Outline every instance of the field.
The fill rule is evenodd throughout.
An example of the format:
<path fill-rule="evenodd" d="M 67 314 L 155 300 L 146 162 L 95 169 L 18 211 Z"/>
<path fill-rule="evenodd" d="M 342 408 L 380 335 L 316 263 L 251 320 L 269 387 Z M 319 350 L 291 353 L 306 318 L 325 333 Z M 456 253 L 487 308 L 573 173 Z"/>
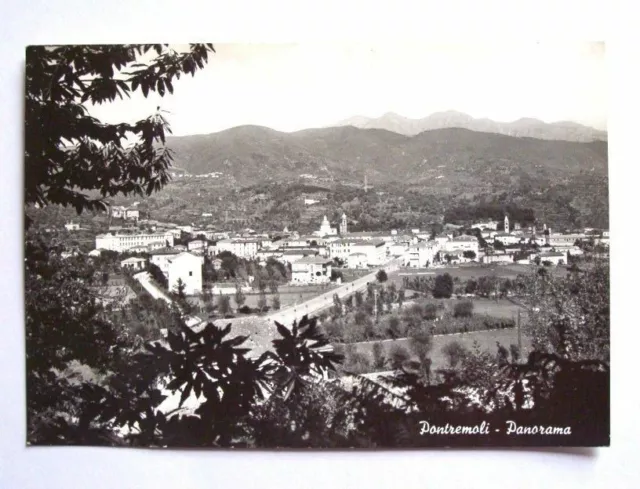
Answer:
<path fill-rule="evenodd" d="M 518 338 L 517 329 L 513 329 L 475 332 L 436 336 L 433 337 L 433 347 L 431 351 L 430 357 L 432 361 L 432 370 L 435 370 L 447 367 L 447 361 L 445 356 L 442 352 L 443 347 L 453 341 L 458 341 L 468 348 L 472 348 L 474 341 L 478 342 L 481 349 L 486 350 L 492 353 L 497 353 L 497 341 L 508 349 L 511 344 L 518 344 Z M 383 346 L 383 350 L 386 357 L 388 357 L 395 346 L 398 345 L 410 351 L 409 339 L 399 339 L 397 340 L 385 340 L 380 342 Z M 353 344 L 356 352 L 361 353 L 367 356 L 371 363 L 373 359 L 373 345 L 377 342 L 364 342 Z M 529 338 L 522 334 L 521 338 L 523 356 L 527 355 L 531 344 Z"/>
<path fill-rule="evenodd" d="M 501 265 L 494 264 L 486 265 L 473 264 L 469 265 L 453 266 L 422 269 L 404 268 L 389 274 L 389 281 L 395 282 L 397 286 L 402 286 L 403 276 L 417 276 L 415 275 L 434 276 L 446 273 L 450 274 L 455 279 L 456 277 L 461 280 L 476 279 L 485 276 L 494 276 L 504 278 L 514 279 L 520 274 L 529 274 L 532 270 L 532 265 L 515 264 Z M 554 275 L 563 276 L 567 273 L 565 267 L 550 267 L 549 269 Z"/>

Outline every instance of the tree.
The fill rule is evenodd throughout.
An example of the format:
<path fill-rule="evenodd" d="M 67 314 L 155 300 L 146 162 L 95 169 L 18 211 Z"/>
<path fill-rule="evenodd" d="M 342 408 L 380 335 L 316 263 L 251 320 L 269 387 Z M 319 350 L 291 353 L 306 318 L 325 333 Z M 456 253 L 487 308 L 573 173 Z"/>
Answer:
<path fill-rule="evenodd" d="M 406 289 L 402 288 L 398 290 L 397 300 L 399 309 L 401 309 L 403 304 L 405 300 L 405 290 Z"/>
<path fill-rule="evenodd" d="M 257 306 L 261 313 L 262 312 L 266 309 L 267 305 L 267 300 L 266 295 L 264 290 L 260 290 Z"/>
<path fill-rule="evenodd" d="M 156 282 L 166 290 L 168 287 L 168 283 L 167 278 L 157 265 L 153 263 L 149 263 L 148 267 L 148 271 L 154 281 Z"/>
<path fill-rule="evenodd" d="M 453 292 L 453 280 L 451 276 L 447 273 L 436 276 L 435 282 L 433 290 L 433 298 L 450 298 Z"/>
<path fill-rule="evenodd" d="M 410 355 L 406 348 L 399 345 L 393 345 L 390 350 L 390 362 L 393 369 L 397 370 L 402 368 L 403 363 L 409 359 Z"/>
<path fill-rule="evenodd" d="M 130 97 L 133 92 L 141 91 L 145 97 L 151 92 L 156 92 L 161 96 L 174 91 L 172 83 L 184 73 L 193 74 L 203 68 L 214 48 L 209 44 L 192 44 L 186 53 L 179 53 L 165 45 L 62 46 L 58 47 L 29 46 L 26 56 L 25 168 L 25 204 L 73 206 L 77 212 L 106 209 L 105 198 L 117 195 L 148 195 L 164 186 L 169 180 L 168 170 L 172 161 L 172 153 L 164 146 L 166 134 L 171 132 L 168 123 L 160 112 L 134 123 L 107 124 L 89 116 L 85 103 L 99 104 L 112 102 L 118 98 Z M 154 50 L 156 55 L 149 63 L 142 60 Z M 126 147 L 126 141 L 138 141 Z M 97 192 L 101 197 L 92 197 Z"/>
<path fill-rule="evenodd" d="M 474 306 L 472 301 L 468 300 L 463 300 L 457 302 L 454 306 L 454 317 L 460 317 L 464 318 L 471 317 L 473 313 L 473 308 Z"/>
<path fill-rule="evenodd" d="M 428 382 L 430 382 L 431 366 L 431 360 L 429 356 L 432 348 L 432 336 L 427 332 L 422 331 L 422 332 L 412 334 L 410 338 L 410 347 L 411 349 L 417 357 L 421 367 L 423 375 L 425 376 Z"/>
<path fill-rule="evenodd" d="M 279 310 L 281 306 L 279 293 L 272 296 L 272 308 L 275 310 Z"/>
<path fill-rule="evenodd" d="M 332 314 L 335 317 L 339 317 L 342 315 L 343 311 L 343 305 L 337 293 L 333 295 L 333 299 Z"/>
<path fill-rule="evenodd" d="M 374 343 L 372 352 L 373 356 L 373 363 L 372 367 L 377 371 L 383 370 L 387 364 L 387 360 L 384 354 L 384 349 L 382 344 L 378 342 Z"/>
<path fill-rule="evenodd" d="M 204 286 L 202 292 L 201 296 L 205 309 L 207 313 L 212 313 L 215 308 L 213 302 L 213 294 L 211 288 L 208 286 Z"/>
<path fill-rule="evenodd" d="M 476 257 L 477 256 L 475 252 L 471 250 L 467 250 L 463 252 L 463 257 L 469 259 L 474 260 Z"/>
<path fill-rule="evenodd" d="M 186 288 L 186 284 L 184 282 L 181 278 L 178 278 L 178 279 L 175 286 L 174 287 L 174 291 L 176 295 L 179 300 L 184 301 L 186 300 L 186 296 L 185 292 Z"/>
<path fill-rule="evenodd" d="M 381 283 L 385 282 L 389 279 L 388 278 L 386 271 L 384 269 L 380 269 L 377 273 L 376 275 L 376 279 Z"/>
<path fill-rule="evenodd" d="M 278 290 L 278 285 L 277 281 L 273 280 L 270 280 L 268 284 L 269 285 L 269 289 L 272 295 L 273 294 L 277 294 Z"/>
<path fill-rule="evenodd" d="M 464 290 L 466 294 L 475 294 L 478 287 L 478 283 L 474 279 L 470 279 L 466 281 L 465 288 Z"/>
<path fill-rule="evenodd" d="M 458 341 L 454 340 L 446 344 L 442 349 L 443 354 L 447 357 L 449 368 L 454 369 L 459 365 L 467 353 L 467 349 Z"/>
<path fill-rule="evenodd" d="M 226 295 L 219 295 L 217 302 L 217 309 L 220 316 L 224 317 L 231 313 L 230 297 Z"/>
<path fill-rule="evenodd" d="M 237 284 L 234 298 L 238 308 L 241 308 L 244 304 L 246 300 L 246 297 L 240 285 L 238 284 Z"/>

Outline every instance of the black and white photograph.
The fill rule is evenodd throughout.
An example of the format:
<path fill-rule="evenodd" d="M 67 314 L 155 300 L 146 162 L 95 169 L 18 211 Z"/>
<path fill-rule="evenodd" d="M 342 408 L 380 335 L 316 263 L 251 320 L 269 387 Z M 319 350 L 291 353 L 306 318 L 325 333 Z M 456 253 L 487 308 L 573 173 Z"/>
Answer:
<path fill-rule="evenodd" d="M 34 45 L 26 47 L 24 121 L 24 290 L 26 365 L 26 443 L 29 447 L 59 445 L 152 448 L 267 449 L 394 449 L 464 447 L 598 447 L 610 445 L 610 356 L 609 189 L 606 46 L 604 42 L 337 42 L 255 43 Z"/>

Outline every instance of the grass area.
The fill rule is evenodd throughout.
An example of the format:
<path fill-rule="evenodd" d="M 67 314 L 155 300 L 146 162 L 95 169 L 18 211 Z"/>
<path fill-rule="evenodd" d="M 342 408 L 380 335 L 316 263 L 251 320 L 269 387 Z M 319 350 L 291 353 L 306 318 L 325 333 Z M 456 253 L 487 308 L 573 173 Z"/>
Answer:
<path fill-rule="evenodd" d="M 418 275 L 435 276 L 440 274 L 449 273 L 453 278 L 457 277 L 462 280 L 467 280 L 472 278 L 477 279 L 483 276 L 494 276 L 504 278 L 514 279 L 520 274 L 529 274 L 532 270 L 532 265 L 516 264 L 466 264 L 464 265 L 424 269 L 402 268 L 389 274 L 389 280 L 395 282 L 397 286 L 402 286 L 403 276 Z M 555 276 L 565 276 L 567 272 L 565 267 L 549 267 L 548 270 Z"/>
<path fill-rule="evenodd" d="M 430 357 L 432 361 L 432 369 L 435 370 L 448 367 L 446 357 L 442 351 L 443 347 L 454 341 L 460 342 L 465 348 L 472 349 L 475 340 L 479 343 L 481 349 L 489 351 L 491 353 L 497 353 L 497 341 L 508 349 L 511 344 L 518 344 L 518 338 L 517 329 L 512 329 L 508 329 L 489 331 L 482 331 L 448 335 L 434 336 Z M 390 356 L 392 349 L 400 346 L 411 352 L 410 344 L 408 339 L 400 339 L 396 340 L 386 340 L 379 342 L 383 347 L 383 352 L 386 357 Z M 355 352 L 362 354 L 372 363 L 373 361 L 373 347 L 376 342 L 352 343 Z M 522 353 L 525 358 L 531 347 L 531 340 L 527 337 L 523 333 L 521 337 L 522 343 Z M 340 346 L 336 350 L 343 350 L 344 346 Z"/>

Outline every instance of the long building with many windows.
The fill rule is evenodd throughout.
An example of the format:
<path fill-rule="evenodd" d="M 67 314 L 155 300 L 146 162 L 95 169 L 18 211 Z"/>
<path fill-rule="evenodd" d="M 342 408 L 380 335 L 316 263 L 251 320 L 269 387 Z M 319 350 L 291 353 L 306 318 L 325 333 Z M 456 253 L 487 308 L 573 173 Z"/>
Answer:
<path fill-rule="evenodd" d="M 101 250 L 109 250 L 119 252 L 127 251 L 131 248 L 142 246 L 146 246 L 153 243 L 162 242 L 166 246 L 172 247 L 175 239 L 171 233 L 136 234 L 116 234 L 108 233 L 96 236 L 96 249 Z"/>

